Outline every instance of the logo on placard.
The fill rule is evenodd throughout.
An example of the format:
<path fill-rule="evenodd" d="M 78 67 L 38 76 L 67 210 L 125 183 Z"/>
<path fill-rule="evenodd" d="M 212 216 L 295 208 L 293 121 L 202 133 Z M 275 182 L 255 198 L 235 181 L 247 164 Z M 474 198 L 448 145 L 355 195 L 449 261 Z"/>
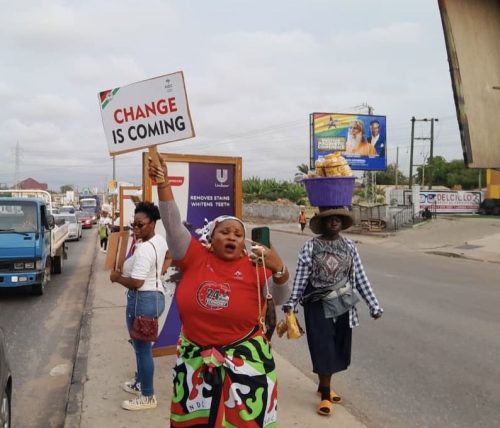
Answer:
<path fill-rule="evenodd" d="M 216 169 L 216 178 L 218 183 L 215 184 L 215 187 L 225 187 L 223 188 L 229 187 L 229 184 L 225 184 L 228 180 L 228 170 L 226 169 Z"/>
<path fill-rule="evenodd" d="M 99 95 L 102 110 L 104 110 L 107 105 L 113 100 L 114 95 L 118 92 L 120 88 L 114 88 L 116 89 L 102 91 Z"/>
<path fill-rule="evenodd" d="M 173 84 L 171 80 L 168 77 L 165 81 L 165 86 L 164 86 L 167 91 L 168 92 L 172 92 L 173 88 Z"/>

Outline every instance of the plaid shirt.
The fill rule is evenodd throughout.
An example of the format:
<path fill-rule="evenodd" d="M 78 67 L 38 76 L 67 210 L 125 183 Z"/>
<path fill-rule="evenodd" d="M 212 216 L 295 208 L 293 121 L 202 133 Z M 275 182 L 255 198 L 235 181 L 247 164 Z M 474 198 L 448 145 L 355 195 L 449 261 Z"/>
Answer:
<path fill-rule="evenodd" d="M 358 252 L 352 240 L 341 237 L 350 249 L 354 269 L 351 269 L 350 280 L 369 308 L 371 316 L 377 315 L 384 312 L 378 301 L 374 293 L 370 283 L 366 275 Z M 283 306 L 296 308 L 295 307 L 303 295 L 307 285 L 309 277 L 312 271 L 312 258 L 313 242 L 314 238 L 307 241 L 299 252 L 297 265 L 292 292 L 290 298 Z M 356 307 L 353 307 L 350 311 L 350 324 L 351 328 L 359 325 L 359 320 Z"/>

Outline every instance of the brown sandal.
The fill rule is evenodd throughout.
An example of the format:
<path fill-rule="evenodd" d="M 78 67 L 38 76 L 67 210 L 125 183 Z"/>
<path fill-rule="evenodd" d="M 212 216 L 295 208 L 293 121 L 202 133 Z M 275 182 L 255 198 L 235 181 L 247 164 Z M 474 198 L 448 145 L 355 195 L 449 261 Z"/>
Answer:
<path fill-rule="evenodd" d="M 318 415 L 325 416 L 331 416 L 332 414 L 332 408 L 333 410 L 332 402 L 329 400 L 322 400 L 318 407 Z"/>
<path fill-rule="evenodd" d="M 331 390 L 330 395 L 330 399 L 332 403 L 337 404 L 341 403 L 342 402 L 342 398 L 333 390 Z"/>

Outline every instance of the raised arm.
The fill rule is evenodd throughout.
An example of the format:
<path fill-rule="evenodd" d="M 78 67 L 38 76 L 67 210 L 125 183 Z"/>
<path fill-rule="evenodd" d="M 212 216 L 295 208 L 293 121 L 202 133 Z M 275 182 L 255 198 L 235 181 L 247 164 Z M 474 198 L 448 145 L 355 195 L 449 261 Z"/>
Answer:
<path fill-rule="evenodd" d="M 165 162 L 160 166 L 154 164 L 150 160 L 148 169 L 148 173 L 151 179 L 157 181 L 159 177 L 164 177 L 164 182 L 157 186 L 160 213 L 163 224 L 166 231 L 166 238 L 169 250 L 172 256 L 173 260 L 178 260 L 184 258 L 192 238 L 190 233 L 182 223 L 179 209 L 174 199 L 172 189 L 168 179 L 168 170 Z"/>

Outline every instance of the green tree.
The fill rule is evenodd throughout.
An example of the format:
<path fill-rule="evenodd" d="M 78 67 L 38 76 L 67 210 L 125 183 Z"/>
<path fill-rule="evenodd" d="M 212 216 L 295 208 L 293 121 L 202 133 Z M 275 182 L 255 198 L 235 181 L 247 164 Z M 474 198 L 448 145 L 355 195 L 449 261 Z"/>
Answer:
<path fill-rule="evenodd" d="M 267 200 L 274 201 L 278 199 L 287 199 L 295 203 L 300 205 L 305 203 L 307 199 L 305 189 L 300 184 L 292 183 L 285 181 L 278 181 L 274 179 L 261 179 L 253 176 L 252 178 L 243 180 L 243 198 L 245 202 L 251 202 L 257 200 Z"/>
<path fill-rule="evenodd" d="M 397 169 L 395 164 L 390 164 L 385 171 L 377 171 L 376 177 L 376 181 L 377 185 L 396 185 L 396 172 L 397 170 L 398 184 L 399 185 L 408 183 L 408 178 L 398 169 Z"/>
<path fill-rule="evenodd" d="M 309 166 L 307 164 L 303 163 L 299 165 L 297 165 L 297 167 L 298 171 L 302 173 L 307 175 L 309 171 Z"/>
<path fill-rule="evenodd" d="M 426 187 L 430 184 L 437 186 L 443 186 L 451 188 L 458 186 L 465 190 L 473 189 L 479 187 L 479 178 L 480 170 L 475 169 L 466 168 L 463 160 L 453 160 L 448 162 L 442 156 L 435 156 L 432 161 L 428 161 L 425 167 L 425 171 L 422 167 L 417 167 L 417 177 L 416 182 L 422 185 L 422 175 L 424 178 Z"/>
<path fill-rule="evenodd" d="M 73 185 L 67 184 L 60 186 L 60 193 L 66 193 L 68 191 L 72 191 L 74 190 Z"/>

